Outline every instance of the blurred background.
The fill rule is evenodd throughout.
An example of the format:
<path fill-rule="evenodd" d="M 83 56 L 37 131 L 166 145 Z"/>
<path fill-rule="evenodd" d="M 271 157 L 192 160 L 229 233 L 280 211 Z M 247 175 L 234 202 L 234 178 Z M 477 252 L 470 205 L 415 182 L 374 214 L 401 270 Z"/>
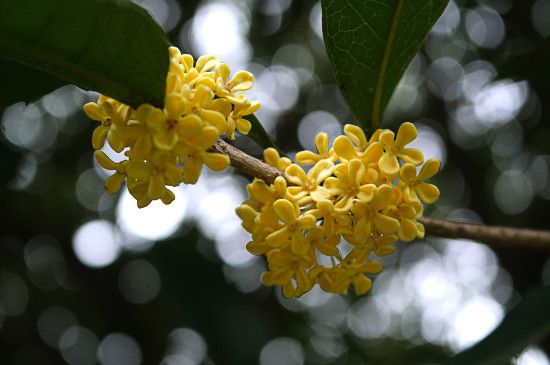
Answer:
<path fill-rule="evenodd" d="M 468 241 L 429 238 L 405 245 L 396 253 L 384 259 L 385 270 L 376 277 L 371 293 L 363 297 L 328 295 L 316 289 L 296 301 L 283 299 L 279 290 L 261 286 L 258 278 L 265 269 L 264 260 L 246 253 L 247 236 L 233 210 L 244 200 L 247 178 L 231 170 L 217 175 L 204 170 L 198 185 L 175 188 L 176 201 L 168 207 L 157 201 L 141 211 L 126 191 L 110 197 L 102 186 L 107 173 L 93 162 L 90 139 L 95 122 L 88 120 L 80 109 L 85 102 L 96 100 L 97 94 L 66 86 L 30 104 L 17 103 L 1 112 L 0 161 L 0 199 L 2 206 L 0 229 L 0 363 L 5 364 L 244 364 L 424 364 L 470 346 L 486 336 L 529 288 L 550 283 L 550 263 L 547 252 L 515 248 L 494 248 Z M 442 159 L 442 170 L 435 179 L 442 192 L 440 201 L 425 214 L 448 219 L 544 229 L 550 228 L 550 106 L 545 105 L 550 97 L 550 0 L 524 1 L 500 0 L 452 1 L 407 71 L 390 104 L 383 127 L 394 128 L 404 121 L 415 121 L 420 134 L 415 144 L 427 156 Z M 235 72 L 243 68 L 254 73 L 257 82 L 249 97 L 263 102 L 257 116 L 289 155 L 313 147 L 314 135 L 323 130 L 333 138 L 342 132 L 342 123 L 353 120 L 334 82 L 322 40 L 320 3 L 316 1 L 266 0 L 228 1 L 138 0 L 164 28 L 174 45 L 195 55 L 214 53 Z M 548 365 L 549 338 L 525 350 L 513 363 L 523 365 Z M 258 156 L 262 151 L 245 137 L 236 139 L 237 146 Z M 115 159 L 122 159 L 108 148 L 103 150 Z"/>

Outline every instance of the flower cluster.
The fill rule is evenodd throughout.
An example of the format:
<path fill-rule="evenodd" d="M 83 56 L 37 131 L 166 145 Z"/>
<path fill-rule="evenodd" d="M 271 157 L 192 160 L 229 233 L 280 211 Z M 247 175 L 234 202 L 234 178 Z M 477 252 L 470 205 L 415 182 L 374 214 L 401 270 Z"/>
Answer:
<path fill-rule="evenodd" d="M 225 170 L 230 162 L 228 156 L 208 151 L 223 133 L 233 140 L 235 130 L 246 135 L 251 128 L 250 122 L 244 118 L 258 110 L 261 104 L 257 101 L 250 102 L 242 92 L 249 90 L 253 84 L 253 74 L 240 70 L 231 79 L 228 65 L 220 62 L 215 56 L 202 56 L 195 61 L 191 55 L 183 54 L 175 47 L 169 47 L 170 62 L 166 83 L 166 91 L 163 110 L 148 104 L 141 105 L 136 110 L 112 98 L 100 96 L 97 102 L 84 104 L 84 112 L 92 119 L 101 123 L 93 132 L 92 143 L 95 150 L 102 148 L 106 140 L 115 152 L 123 152 L 128 159 L 117 163 L 110 160 L 103 151 L 95 151 L 95 157 L 100 166 L 115 173 L 105 181 L 106 190 L 111 193 L 118 191 L 125 180 L 129 191 L 135 198 L 139 207 L 146 207 L 151 201 L 159 199 L 167 205 L 174 200 L 174 194 L 166 186 L 176 186 L 182 183 L 193 184 L 198 180 L 203 164 L 215 171 Z"/>
<path fill-rule="evenodd" d="M 417 132 L 413 123 L 403 123 L 396 134 L 389 130 L 377 130 L 368 138 L 356 125 L 345 125 L 345 134 L 336 138 L 330 149 L 327 133 L 318 133 L 315 142 L 317 152 L 303 151 L 296 154 L 296 165 L 272 149 L 265 150 L 264 159 L 268 164 L 284 171 L 284 177 L 280 176 L 271 185 L 257 178 L 246 187 L 250 198 L 237 208 L 237 213 L 242 220 L 244 229 L 251 233 L 252 241 L 247 244 L 248 251 L 256 255 L 266 255 L 269 270 L 260 277 L 264 285 L 281 285 L 285 297 L 300 296 L 310 290 L 317 282 L 324 291 L 335 293 L 346 293 L 352 284 L 357 294 L 364 294 L 371 288 L 371 281 L 366 274 L 378 274 L 382 269 L 381 263 L 373 260 L 373 256 L 385 256 L 395 251 L 394 245 L 398 240 L 407 241 L 424 236 L 424 227 L 416 219 L 422 215 L 423 205 L 435 202 L 439 196 L 438 188 L 424 180 L 436 175 L 441 163 L 433 158 L 425 162 L 420 150 L 405 147 L 416 138 Z M 306 173 L 299 165 L 313 165 Z"/>

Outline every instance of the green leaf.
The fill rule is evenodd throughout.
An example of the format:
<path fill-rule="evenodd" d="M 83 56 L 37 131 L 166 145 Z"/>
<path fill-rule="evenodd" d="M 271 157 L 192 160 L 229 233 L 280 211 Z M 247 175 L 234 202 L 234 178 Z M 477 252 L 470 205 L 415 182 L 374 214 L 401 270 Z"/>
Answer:
<path fill-rule="evenodd" d="M 430 30 L 445 8 L 449 0 L 322 0 L 323 33 L 327 51 L 336 80 L 347 102 L 362 125 L 374 129 L 378 127 L 384 110 L 394 90 L 407 67 L 417 52 Z"/>
<path fill-rule="evenodd" d="M 85 89 L 94 90 L 135 107 L 143 103 L 149 103 L 162 108 L 169 59 L 168 52 L 169 43 L 165 34 L 146 11 L 128 0 L 95 0 L 77 1 L 55 0 L 0 0 L 0 57 L 32 68 Z M 29 95 L 22 95 L 23 99 L 35 97 L 36 91 L 31 83 L 28 87 Z M 2 77 L 7 74 L 3 70 Z"/>
<path fill-rule="evenodd" d="M 64 81 L 39 71 L 34 70 L 19 64 L 9 61 L 0 59 L 0 76 L 3 86 L 0 92 L 0 110 L 14 103 L 22 101 L 30 102 L 66 84 Z"/>
<path fill-rule="evenodd" d="M 501 324 L 490 334 L 484 339 L 476 345 L 458 354 L 447 362 L 448 365 L 457 365 L 461 364 L 478 365 L 504 364 L 509 363 L 510 359 L 518 354 L 528 346 L 537 342 L 550 332 L 550 287 L 546 286 L 532 291 L 525 296 L 522 301 L 513 308 L 505 317 Z"/>

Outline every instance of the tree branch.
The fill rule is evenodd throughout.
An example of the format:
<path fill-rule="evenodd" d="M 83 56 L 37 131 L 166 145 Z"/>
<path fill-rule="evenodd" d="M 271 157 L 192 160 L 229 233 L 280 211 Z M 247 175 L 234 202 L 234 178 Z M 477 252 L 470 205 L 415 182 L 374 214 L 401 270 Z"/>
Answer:
<path fill-rule="evenodd" d="M 501 247 L 515 247 L 519 246 L 540 249 L 550 249 L 550 231 L 545 231 L 476 224 L 465 223 L 426 217 L 421 217 L 417 220 L 425 226 L 426 235 L 438 237 L 470 239 Z M 249 155 L 244 152 L 220 139 L 211 147 L 210 151 L 221 153 L 229 156 L 231 161 L 232 166 L 246 174 L 261 179 L 270 184 L 274 182 L 275 178 L 279 176 L 284 176 L 283 172 Z"/>

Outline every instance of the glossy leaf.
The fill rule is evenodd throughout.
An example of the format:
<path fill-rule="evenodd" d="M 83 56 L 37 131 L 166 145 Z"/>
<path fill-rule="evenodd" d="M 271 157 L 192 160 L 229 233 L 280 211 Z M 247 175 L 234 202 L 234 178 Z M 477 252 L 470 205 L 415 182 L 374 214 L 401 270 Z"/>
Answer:
<path fill-rule="evenodd" d="M 162 106 L 165 86 L 165 78 L 169 62 L 168 51 L 169 43 L 165 34 L 146 11 L 128 0 L 97 0 L 75 1 L 53 0 L 0 0 L 0 57 L 29 67 L 83 88 L 100 92 L 133 106 L 148 102 L 157 106 Z M 32 90 L 34 85 L 28 85 L 29 95 L 22 95 L 22 99 L 33 98 L 37 90 Z"/>
<path fill-rule="evenodd" d="M 522 352 L 526 347 L 537 342 L 550 332 L 550 291 L 550 287 L 546 286 L 535 290 L 526 295 L 521 302 L 514 307 L 505 317 L 501 324 L 490 334 L 484 339 L 476 345 L 457 355 L 446 363 L 449 365 L 457 365 L 461 364 L 478 365 L 506 364 L 510 363 L 510 359 Z"/>
<path fill-rule="evenodd" d="M 428 33 L 447 5 L 448 0 L 432 0 L 428 1 L 408 0 L 322 0 L 323 33 L 326 47 L 336 80 L 347 102 L 362 125 L 374 129 L 378 127 L 384 110 L 394 90 L 407 67 L 419 49 Z"/>

